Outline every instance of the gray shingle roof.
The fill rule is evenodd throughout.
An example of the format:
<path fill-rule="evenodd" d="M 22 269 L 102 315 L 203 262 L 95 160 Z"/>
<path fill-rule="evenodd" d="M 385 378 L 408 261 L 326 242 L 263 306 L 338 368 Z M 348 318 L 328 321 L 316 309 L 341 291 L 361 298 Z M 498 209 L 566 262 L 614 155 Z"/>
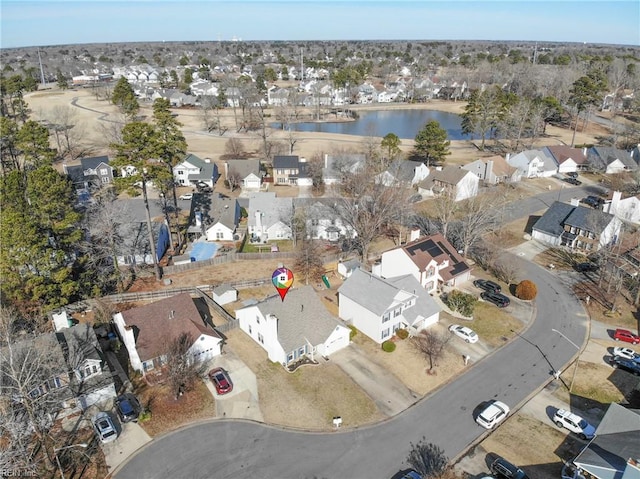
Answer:
<path fill-rule="evenodd" d="M 564 229 L 564 225 L 574 226 L 583 230 L 589 231 L 599 235 L 606 227 L 613 220 L 614 216 L 605 212 L 581 206 L 575 206 L 555 201 L 551 206 L 534 225 L 533 229 L 552 235 L 557 236 L 563 233 Z"/>
<path fill-rule="evenodd" d="M 614 147 L 602 146 L 594 146 L 588 150 L 587 154 L 590 161 L 594 161 L 602 167 L 607 166 L 616 160 L 620 160 L 628 169 L 636 169 L 637 165 L 632 158 L 631 153 Z"/>
<path fill-rule="evenodd" d="M 262 224 L 267 228 L 273 225 L 279 221 L 287 221 L 291 214 L 293 206 L 292 198 L 282 198 L 276 197 L 276 194 L 272 192 L 261 192 L 257 193 L 252 193 L 249 198 L 248 226 L 256 226 L 255 212 L 259 211 L 263 213 L 262 220 Z"/>
<path fill-rule="evenodd" d="M 228 172 L 237 172 L 241 179 L 244 179 L 252 173 L 258 177 L 262 176 L 260 169 L 260 161 L 256 159 L 237 159 L 233 160 L 227 160 L 226 162 L 228 166 Z"/>
<path fill-rule="evenodd" d="M 299 156 L 275 156 L 273 160 L 273 169 L 283 168 L 282 169 L 286 168 L 287 169 L 298 168 L 299 164 Z"/>
<path fill-rule="evenodd" d="M 303 286 L 299 288 L 290 288 L 283 302 L 277 294 L 261 302 L 257 305 L 264 316 L 271 314 L 278 318 L 278 339 L 284 350 L 287 353 L 303 345 L 307 339 L 314 346 L 323 343 L 335 329 L 341 323 L 328 312 L 311 286 Z"/>
<path fill-rule="evenodd" d="M 555 236 L 559 236 L 564 230 L 563 224 L 565 220 L 573 210 L 575 206 L 555 201 L 551 206 L 535 224 L 534 223 L 533 229 Z"/>

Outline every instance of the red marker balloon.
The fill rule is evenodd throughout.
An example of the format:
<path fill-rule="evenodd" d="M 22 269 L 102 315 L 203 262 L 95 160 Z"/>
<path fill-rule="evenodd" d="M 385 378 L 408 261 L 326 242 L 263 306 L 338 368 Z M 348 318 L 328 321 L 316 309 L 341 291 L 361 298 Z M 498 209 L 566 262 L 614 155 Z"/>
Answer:
<path fill-rule="evenodd" d="M 293 283 L 294 277 L 293 273 L 287 268 L 282 267 L 275 270 L 272 275 L 272 281 L 283 302 L 288 291 L 291 287 Z"/>

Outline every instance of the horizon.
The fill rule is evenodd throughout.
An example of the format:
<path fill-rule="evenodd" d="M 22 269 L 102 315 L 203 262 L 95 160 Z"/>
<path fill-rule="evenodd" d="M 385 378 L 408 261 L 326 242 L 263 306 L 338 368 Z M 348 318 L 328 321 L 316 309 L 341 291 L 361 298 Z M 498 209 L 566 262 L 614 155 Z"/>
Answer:
<path fill-rule="evenodd" d="M 465 0 L 441 1 L 407 0 L 396 2 L 384 0 L 343 0 L 299 2 L 289 0 L 175 1 L 61 0 L 13 0 L 2 2 L 0 47 L 4 49 L 116 43 L 240 42 L 407 41 L 433 41 L 524 42 L 598 44 L 636 47 L 640 45 L 640 2 L 633 0 L 605 1 L 500 1 Z"/>

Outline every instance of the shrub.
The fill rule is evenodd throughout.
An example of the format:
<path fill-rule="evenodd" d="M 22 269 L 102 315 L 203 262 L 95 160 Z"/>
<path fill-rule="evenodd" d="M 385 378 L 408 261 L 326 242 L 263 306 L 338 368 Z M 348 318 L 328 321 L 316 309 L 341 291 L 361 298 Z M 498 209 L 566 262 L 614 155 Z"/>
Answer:
<path fill-rule="evenodd" d="M 515 292 L 515 296 L 523 300 L 531 300 L 535 298 L 537 294 L 537 289 L 536 284 L 529 280 L 522 280 L 516 287 Z"/>
<path fill-rule="evenodd" d="M 144 411 L 140 413 L 139 418 L 138 417 L 139 422 L 144 422 L 150 420 L 152 416 L 151 411 L 147 410 Z"/>
<path fill-rule="evenodd" d="M 350 341 L 353 340 L 353 339 L 357 333 L 357 329 L 355 326 L 351 325 L 349 325 L 350 333 L 349 337 Z"/>
<path fill-rule="evenodd" d="M 386 352 L 392 352 L 396 349 L 396 345 L 394 342 L 390 341 L 384 341 L 382 344 L 382 350 Z"/>
<path fill-rule="evenodd" d="M 398 329 L 396 332 L 396 334 L 399 338 L 404 340 L 405 339 L 409 336 L 409 332 L 405 329 Z"/>
<path fill-rule="evenodd" d="M 467 317 L 471 317 L 477 300 L 475 296 L 456 290 L 452 290 L 447 296 L 445 301 L 447 305 L 452 311 L 456 311 Z"/>

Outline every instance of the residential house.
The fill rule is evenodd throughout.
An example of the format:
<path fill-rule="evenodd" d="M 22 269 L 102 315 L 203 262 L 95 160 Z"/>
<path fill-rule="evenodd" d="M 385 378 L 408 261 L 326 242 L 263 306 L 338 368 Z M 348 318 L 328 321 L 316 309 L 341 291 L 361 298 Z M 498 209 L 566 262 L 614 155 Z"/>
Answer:
<path fill-rule="evenodd" d="M 631 153 L 614 147 L 594 146 L 586 150 L 589 163 L 594 170 L 599 171 L 603 171 L 607 174 L 616 174 L 628 171 L 634 171 L 638 169 L 638 165 L 632 158 Z"/>
<path fill-rule="evenodd" d="M 381 343 L 389 338 L 399 329 L 408 328 L 415 332 L 438 322 L 441 309 L 435 301 L 413 276 L 409 274 L 395 278 L 383 279 L 361 269 L 356 269 L 345 281 L 338 290 L 339 317 L 353 326 L 376 342 Z"/>
<path fill-rule="evenodd" d="M 291 239 L 292 235 L 291 224 L 294 212 L 292 198 L 278 198 L 274 192 L 259 192 L 257 193 L 251 193 L 249 198 L 248 219 L 247 223 L 248 233 L 252 242 L 266 242 L 270 240 L 283 239 Z"/>
<path fill-rule="evenodd" d="M 611 403 L 597 428 L 595 432 L 595 438 L 588 442 L 572 462 L 583 473 L 587 472 L 590 477 L 598 479 L 637 479 L 640 475 L 640 419 L 640 413 L 636 410 L 627 408 L 616 403 Z"/>
<path fill-rule="evenodd" d="M 325 154 L 324 158 L 323 181 L 325 185 L 333 185 L 341 182 L 344 174 L 355 173 L 359 168 L 364 168 L 366 163 L 366 158 L 364 154 L 345 154 L 333 155 Z"/>
<path fill-rule="evenodd" d="M 614 216 L 608 213 L 576 204 L 568 204 L 555 201 L 532 227 L 532 238 L 543 243 L 553 246 L 564 246 L 574 250 L 589 252 L 597 251 L 603 246 L 616 243 L 618 238 L 621 222 Z"/>
<path fill-rule="evenodd" d="M 129 266 L 145 264 L 154 264 L 149 238 L 146 214 L 146 209 L 143 198 L 133 198 L 131 199 L 118 199 L 113 202 L 113 211 L 118 213 L 118 235 L 120 239 L 115 245 L 116 251 L 116 256 L 119 266 Z M 171 244 L 170 234 L 161 205 L 155 201 L 149 201 L 148 205 L 150 210 L 152 233 L 155 240 L 156 257 L 159 261 L 169 248 Z"/>
<path fill-rule="evenodd" d="M 439 233 L 421 238 L 417 237 L 419 232 L 413 232 L 410 242 L 383 253 L 379 264 L 375 266 L 374 272 L 387 279 L 411 274 L 427 292 L 434 293 L 444 285 L 451 287 L 457 286 L 469 280 L 471 269 L 463 258 L 441 233 Z"/>
<path fill-rule="evenodd" d="M 340 217 L 332 206 L 335 200 L 331 199 L 323 199 L 297 198 L 293 200 L 294 211 L 304 211 L 303 215 L 306 223 L 306 233 L 308 238 L 332 241 L 336 241 L 346 238 L 354 238 L 356 234 L 352 227 L 345 223 Z"/>
<path fill-rule="evenodd" d="M 97 157 L 89 157 L 80 159 L 80 165 L 71 166 L 63 163 L 63 170 L 70 178 L 76 190 L 90 190 L 100 188 L 105 185 L 113 183 L 114 174 L 114 170 L 109 164 L 109 160 L 108 156 L 101 156 Z"/>
<path fill-rule="evenodd" d="M 429 174 L 429 168 L 423 162 L 407 160 L 394 160 L 386 170 L 375 177 L 375 181 L 386 186 L 398 186 L 411 187 L 427 178 Z"/>
<path fill-rule="evenodd" d="M 311 286 L 290 289 L 283 301 L 277 294 L 256 304 L 236 310 L 236 315 L 241 329 L 266 351 L 270 360 L 281 364 L 286 367 L 306 357 L 312 360 L 318 356 L 329 357 L 335 352 L 349 345 L 350 330 L 329 313 Z"/>
<path fill-rule="evenodd" d="M 452 194 L 456 202 L 476 196 L 478 192 L 479 182 L 478 176 L 458 166 L 453 165 L 449 165 L 442 168 L 437 168 L 431 171 L 427 178 L 417 184 L 419 194 L 423 196 L 439 196 L 445 193 Z"/>
<path fill-rule="evenodd" d="M 202 159 L 193 154 L 188 154 L 180 163 L 173 167 L 173 175 L 176 182 L 181 186 L 195 186 L 200 182 L 204 183 L 213 188 L 219 176 L 217 165 L 209 159 Z"/>
<path fill-rule="evenodd" d="M 290 90 L 283 88 L 278 87 L 274 85 L 270 87 L 267 91 L 267 103 L 271 106 L 278 107 L 287 106 L 289 103 L 289 99 L 291 96 Z"/>
<path fill-rule="evenodd" d="M 557 166 L 556 172 L 562 174 L 579 171 L 584 171 L 589 169 L 589 164 L 586 153 L 584 149 L 575 148 L 564 145 L 556 145 L 552 146 L 546 146 L 541 149 L 545 154 L 553 159 Z"/>
<path fill-rule="evenodd" d="M 288 185 L 311 186 L 311 181 L 308 166 L 306 159 L 295 156 L 275 156 L 273 160 L 273 180 L 274 184 Z"/>
<path fill-rule="evenodd" d="M 112 318 L 119 335 L 128 352 L 131 368 L 145 375 L 153 371 L 160 371 L 167 361 L 170 345 L 184 334 L 189 335 L 191 345 L 187 353 L 189 360 L 203 362 L 221 354 L 222 338 L 201 316 L 191 296 L 186 292 L 153 303 L 116 313 Z"/>
<path fill-rule="evenodd" d="M 256 159 L 236 159 L 234 160 L 227 160 L 224 165 L 225 173 L 225 179 L 228 181 L 231 175 L 243 190 L 253 190 L 257 191 L 261 189 L 264 173 L 261 169 L 260 161 Z"/>
<path fill-rule="evenodd" d="M 490 157 L 479 159 L 462 167 L 464 169 L 473 173 L 487 185 L 495 185 L 501 183 L 511 183 L 519 180 L 518 169 L 508 164 L 502 156 L 495 155 Z"/>
<path fill-rule="evenodd" d="M 533 149 L 520 152 L 516 154 L 506 154 L 506 161 L 509 165 L 517 169 L 516 176 L 522 178 L 527 178 L 550 177 L 557 173 L 558 167 L 556 161 L 542 150 Z"/>
<path fill-rule="evenodd" d="M 619 191 L 614 191 L 610 201 L 605 202 L 603 209 L 604 212 L 614 215 L 621 220 L 625 222 L 640 225 L 640 195 L 625 197 L 627 198 L 622 198 L 622 193 Z"/>
<path fill-rule="evenodd" d="M 13 343 L 10 350 L 6 347 L 0 348 L 0 360 L 5 361 L 13 360 L 19 366 L 29 357 L 34 359 L 28 363 L 29 375 L 23 377 L 30 400 L 38 403 L 47 413 L 66 415 L 115 398 L 116 392 L 112 374 L 105 360 L 92 327 L 85 322 L 74 326 L 68 326 L 53 333 L 48 333 Z M 1 393 L 17 402 L 22 402 L 22 399 L 14 388 L 10 377 L 4 377 L 0 389 Z"/>

